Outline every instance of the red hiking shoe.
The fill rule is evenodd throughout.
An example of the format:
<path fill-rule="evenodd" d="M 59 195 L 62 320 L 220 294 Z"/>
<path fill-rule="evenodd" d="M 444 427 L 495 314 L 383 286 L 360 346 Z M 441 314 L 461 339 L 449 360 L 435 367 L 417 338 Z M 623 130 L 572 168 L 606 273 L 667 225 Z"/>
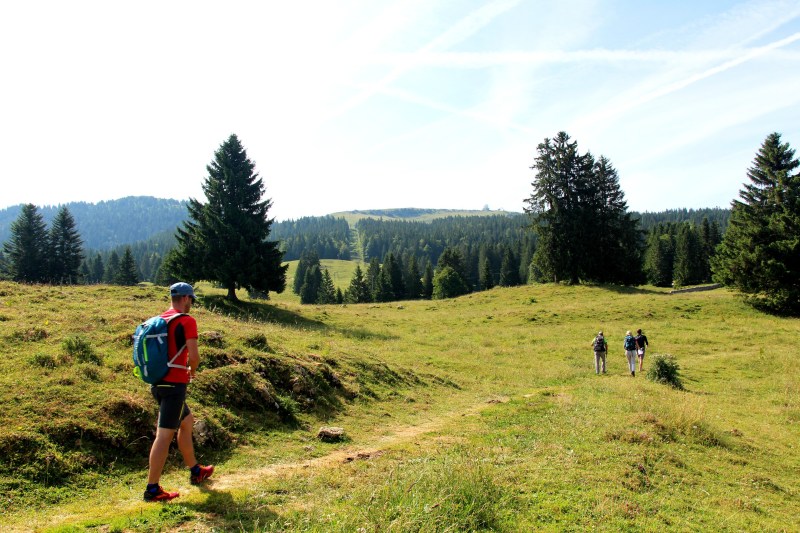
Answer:
<path fill-rule="evenodd" d="M 166 492 L 159 484 L 158 489 L 155 493 L 148 490 L 145 491 L 143 497 L 144 501 L 149 502 L 166 502 L 178 497 L 180 493 L 176 492 Z"/>
<path fill-rule="evenodd" d="M 208 478 L 213 474 L 214 470 L 214 466 L 212 465 L 206 466 L 198 465 L 200 469 L 197 474 L 190 474 L 190 480 L 191 484 L 198 484 L 202 482 Z"/>

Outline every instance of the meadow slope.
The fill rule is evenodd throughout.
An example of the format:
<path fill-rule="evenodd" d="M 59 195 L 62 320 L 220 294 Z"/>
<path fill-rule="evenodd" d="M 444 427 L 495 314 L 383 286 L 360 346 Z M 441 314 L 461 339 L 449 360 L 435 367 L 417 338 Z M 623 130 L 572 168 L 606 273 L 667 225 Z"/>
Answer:
<path fill-rule="evenodd" d="M 231 307 L 209 286 L 200 287 L 202 305 L 195 311 L 200 326 L 202 367 L 189 402 L 208 425 L 205 445 L 198 446 L 202 461 L 217 463 L 216 475 L 206 487 L 191 487 L 174 453 L 162 483 L 181 492 L 180 498 L 164 506 L 140 502 L 154 411 L 144 386 L 130 375 L 128 336 L 135 323 L 165 307 L 164 289 L 153 287 L 32 287 L 0 282 L 0 321 L 6 357 L 0 359 L 0 438 L 3 530 L 118 531 L 185 530 L 299 531 L 626 530 L 790 531 L 800 529 L 800 416 L 799 321 L 756 313 L 727 290 L 674 294 L 650 287 L 635 288 L 541 285 L 496 289 L 451 300 L 334 306 L 300 306 L 290 294 Z M 626 329 L 644 328 L 651 344 L 645 367 L 656 353 L 671 353 L 679 362 L 686 390 L 676 390 L 626 373 L 621 343 Z M 589 343 L 599 328 L 606 333 L 611 347 L 608 375 L 595 376 Z M 320 425 L 344 426 L 348 439 L 331 445 L 314 438 Z"/>

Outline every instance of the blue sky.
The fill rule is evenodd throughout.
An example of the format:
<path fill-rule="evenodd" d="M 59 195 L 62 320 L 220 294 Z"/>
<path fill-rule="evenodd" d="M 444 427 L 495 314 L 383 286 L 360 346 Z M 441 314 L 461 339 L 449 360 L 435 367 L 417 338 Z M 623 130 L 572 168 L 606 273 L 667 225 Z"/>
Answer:
<path fill-rule="evenodd" d="M 73 201 L 97 201 L 133 195 L 202 199 L 201 185 L 215 150 L 233 132 L 239 136 L 263 179 L 277 220 L 349 210 L 406 207 L 520 210 L 530 191 L 537 144 L 563 130 L 579 143 L 580 150 L 608 157 L 617 169 L 630 208 L 637 211 L 727 206 L 737 195 L 757 149 L 768 134 L 777 130 L 795 148 L 800 148 L 800 1 L 512 1 L 361 0 L 294 2 L 66 2 L 33 0 L 0 4 L 0 158 L 0 208 L 24 202 L 49 205 Z"/>

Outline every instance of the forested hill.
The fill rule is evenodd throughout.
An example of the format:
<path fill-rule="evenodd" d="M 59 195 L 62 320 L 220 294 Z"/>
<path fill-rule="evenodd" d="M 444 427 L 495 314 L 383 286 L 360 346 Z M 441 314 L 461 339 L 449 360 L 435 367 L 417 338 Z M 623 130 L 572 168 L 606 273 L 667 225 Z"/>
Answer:
<path fill-rule="evenodd" d="M 118 246 L 143 241 L 166 231 L 174 232 L 175 228 L 187 217 L 186 203 L 182 201 L 141 196 L 139 197 L 128 197 L 96 203 L 76 202 L 64 204 L 73 216 L 78 231 L 84 243 L 85 248 L 97 250 L 109 249 Z M 22 206 L 18 205 L 0 210 L 0 243 L 7 241 L 10 235 L 10 226 L 19 216 Z M 40 206 L 39 210 L 48 226 L 62 206 Z"/>
<path fill-rule="evenodd" d="M 309 217 L 273 223 L 271 238 L 282 242 L 286 260 L 298 259 L 304 250 L 314 250 L 322 258 L 356 259 L 382 255 L 389 250 L 397 252 L 399 240 L 405 241 L 403 247 L 414 248 L 421 240 L 429 245 L 423 254 L 432 256 L 444 246 L 476 240 L 469 236 L 482 233 L 475 242 L 511 242 L 518 227 L 525 225 L 526 217 L 521 213 L 504 211 L 403 208 L 364 210 L 335 213 L 322 217 Z M 93 203 L 75 202 L 64 204 L 72 214 L 86 250 L 109 251 L 129 244 L 147 247 L 146 241 L 157 237 L 160 250 L 165 243 L 163 233 L 172 233 L 187 217 L 186 203 L 182 201 L 139 196 Z M 653 213 L 632 213 L 633 217 L 641 219 L 641 229 L 648 230 L 659 223 L 689 221 L 699 225 L 705 216 L 725 231 L 730 215 L 730 209 L 676 209 Z M 21 205 L 0 209 L 0 245 L 9 239 L 11 225 L 19 216 Z M 49 225 L 61 206 L 40 206 L 39 211 Z"/>
<path fill-rule="evenodd" d="M 519 239 L 531 237 L 521 230 L 529 223 L 525 214 L 502 211 L 462 211 L 406 208 L 400 209 L 365 210 L 336 213 L 322 217 L 307 217 L 274 223 L 271 238 L 280 240 L 285 260 L 299 259 L 304 252 L 314 252 L 322 259 L 360 259 L 368 262 L 371 257 L 381 257 L 389 251 L 399 255 L 405 251 L 434 260 L 444 247 L 465 244 L 475 245 L 520 244 Z M 640 229 L 647 231 L 661 223 L 675 223 L 690 222 L 699 226 L 706 217 L 711 224 L 715 222 L 724 234 L 730 215 L 730 209 L 709 208 L 705 209 L 677 209 L 654 213 L 631 213 L 634 218 L 640 218 Z"/>
<path fill-rule="evenodd" d="M 656 212 L 632 213 L 633 217 L 640 219 L 640 228 L 646 231 L 661 223 L 675 223 L 690 222 L 696 225 L 702 224 L 703 219 L 707 218 L 709 223 L 716 222 L 723 233 L 727 228 L 731 213 L 730 209 L 714 208 L 692 209 L 681 208 L 683 209 L 672 209 L 660 212 Z"/>

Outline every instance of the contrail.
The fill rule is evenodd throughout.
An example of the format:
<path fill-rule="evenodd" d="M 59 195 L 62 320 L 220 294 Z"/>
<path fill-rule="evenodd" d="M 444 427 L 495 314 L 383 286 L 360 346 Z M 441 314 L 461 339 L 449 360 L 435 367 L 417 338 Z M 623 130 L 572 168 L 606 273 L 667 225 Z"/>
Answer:
<path fill-rule="evenodd" d="M 612 117 L 623 113 L 647 103 L 685 88 L 697 82 L 728 70 L 767 53 L 781 48 L 800 40 L 800 31 L 788 37 L 763 46 L 751 49 L 744 54 L 740 56 L 687 78 L 669 84 L 659 89 L 597 113 L 584 120 L 576 122 L 575 126 L 582 127 L 601 121 L 605 121 Z"/>
<path fill-rule="evenodd" d="M 421 48 L 418 53 L 424 54 L 432 51 L 445 49 L 466 39 L 487 25 L 498 16 L 515 7 L 519 4 L 520 0 L 497 0 L 474 11 L 462 19 L 449 29 Z M 379 81 L 370 85 L 331 113 L 326 119 L 330 119 L 339 116 L 361 104 L 375 94 L 379 92 L 408 71 L 417 66 L 416 54 L 412 54 L 404 61 L 398 65 Z"/>

